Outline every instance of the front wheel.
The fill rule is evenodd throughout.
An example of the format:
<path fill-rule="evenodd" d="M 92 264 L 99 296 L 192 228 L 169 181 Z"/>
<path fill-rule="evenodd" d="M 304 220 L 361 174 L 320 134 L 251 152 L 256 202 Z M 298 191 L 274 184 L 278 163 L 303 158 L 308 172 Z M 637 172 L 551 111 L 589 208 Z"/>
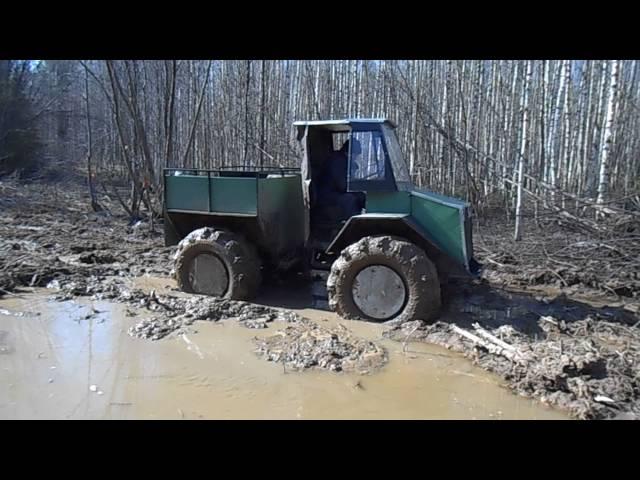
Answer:
<path fill-rule="evenodd" d="M 332 266 L 327 282 L 327 289 L 330 307 L 343 318 L 395 323 L 401 323 L 419 319 L 427 321 L 433 320 L 438 315 L 441 305 L 440 285 L 436 268 L 422 249 L 404 239 L 388 236 L 373 236 L 364 238 L 344 249 Z"/>

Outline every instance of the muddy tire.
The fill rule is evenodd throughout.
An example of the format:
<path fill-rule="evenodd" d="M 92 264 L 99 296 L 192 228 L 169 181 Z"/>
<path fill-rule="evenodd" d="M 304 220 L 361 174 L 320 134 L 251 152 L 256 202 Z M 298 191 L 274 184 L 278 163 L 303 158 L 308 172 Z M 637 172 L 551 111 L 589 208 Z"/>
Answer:
<path fill-rule="evenodd" d="M 240 235 L 228 231 L 205 227 L 192 232 L 179 243 L 175 257 L 175 277 L 179 288 L 184 292 L 201 294 L 237 300 L 249 300 L 256 295 L 261 282 L 260 260 L 255 248 Z"/>
<path fill-rule="evenodd" d="M 440 284 L 437 271 L 433 263 L 419 247 L 402 238 L 387 236 L 373 236 L 364 238 L 344 249 L 339 257 L 333 264 L 327 282 L 327 289 L 330 308 L 343 318 L 376 321 L 397 324 L 419 319 L 426 321 L 434 320 L 439 313 L 441 305 Z"/>

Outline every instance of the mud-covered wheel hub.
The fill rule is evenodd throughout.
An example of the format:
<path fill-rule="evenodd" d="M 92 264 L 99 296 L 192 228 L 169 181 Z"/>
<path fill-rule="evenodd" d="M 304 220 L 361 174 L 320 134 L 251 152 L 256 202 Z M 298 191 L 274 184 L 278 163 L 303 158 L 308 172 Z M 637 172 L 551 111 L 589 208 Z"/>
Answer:
<path fill-rule="evenodd" d="M 355 305 L 367 316 L 379 320 L 384 320 L 395 317 L 402 309 L 406 303 L 407 295 L 405 284 L 400 275 L 391 268 L 383 265 L 371 265 L 361 270 L 355 277 L 352 287 L 352 294 Z"/>
<path fill-rule="evenodd" d="M 188 273 L 189 282 L 194 293 L 223 297 L 227 291 L 229 284 L 229 279 L 227 270 L 223 263 L 218 256 L 210 253 L 201 253 L 193 258 L 189 266 Z"/>
<path fill-rule="evenodd" d="M 391 325 L 415 320 L 430 321 L 437 319 L 441 306 L 440 287 L 436 267 L 421 248 L 406 239 L 387 235 L 364 237 L 344 249 L 332 265 L 327 280 L 327 290 L 329 307 L 343 318 L 349 319 L 383 321 Z"/>

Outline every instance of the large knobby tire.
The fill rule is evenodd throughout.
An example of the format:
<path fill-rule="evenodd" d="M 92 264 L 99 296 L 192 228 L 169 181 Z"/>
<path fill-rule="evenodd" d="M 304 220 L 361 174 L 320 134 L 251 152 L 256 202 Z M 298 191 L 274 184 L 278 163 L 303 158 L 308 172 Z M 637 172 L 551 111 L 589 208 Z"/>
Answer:
<path fill-rule="evenodd" d="M 175 257 L 175 277 L 179 288 L 184 292 L 201 294 L 236 300 L 249 300 L 256 295 L 261 282 L 260 259 L 254 247 L 241 236 L 232 232 L 205 227 L 193 231 L 180 242 Z"/>
<path fill-rule="evenodd" d="M 441 298 L 440 285 L 436 268 L 423 250 L 405 239 L 389 236 L 365 237 L 344 249 L 339 257 L 333 264 L 327 282 L 327 289 L 330 308 L 343 318 L 384 322 L 391 324 L 399 324 L 414 320 L 430 321 L 436 319 L 441 307 Z"/>

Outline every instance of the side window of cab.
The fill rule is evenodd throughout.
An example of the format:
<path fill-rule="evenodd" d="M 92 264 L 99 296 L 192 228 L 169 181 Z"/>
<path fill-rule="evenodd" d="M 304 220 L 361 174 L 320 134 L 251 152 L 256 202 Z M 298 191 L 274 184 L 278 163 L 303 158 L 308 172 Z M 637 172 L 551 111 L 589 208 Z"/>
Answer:
<path fill-rule="evenodd" d="M 382 190 L 395 190 L 394 182 L 389 163 L 389 157 L 381 130 L 369 130 L 367 131 L 353 131 L 350 135 L 349 168 L 349 191 Z"/>

